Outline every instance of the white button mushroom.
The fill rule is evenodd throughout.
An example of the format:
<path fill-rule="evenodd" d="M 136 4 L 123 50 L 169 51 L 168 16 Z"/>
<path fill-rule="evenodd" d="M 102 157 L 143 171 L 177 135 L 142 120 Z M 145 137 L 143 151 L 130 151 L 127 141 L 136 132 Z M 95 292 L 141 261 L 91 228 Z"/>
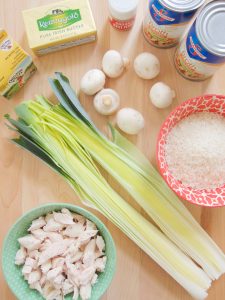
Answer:
<path fill-rule="evenodd" d="M 97 69 L 94 69 L 90 70 L 86 73 L 84 75 L 81 80 L 81 84 L 80 85 L 83 92 L 88 95 L 93 95 L 95 94 L 103 88 L 105 84 L 105 75 L 101 70 Z"/>
<path fill-rule="evenodd" d="M 149 96 L 152 103 L 152 104 L 158 108 L 165 108 L 171 105 L 172 102 L 174 97 L 175 97 L 175 93 L 169 86 L 162 82 L 157 82 L 159 83 L 154 84 L 150 90 Z"/>
<path fill-rule="evenodd" d="M 114 113 L 119 107 L 120 103 L 120 98 L 117 92 L 111 89 L 102 89 L 94 98 L 94 106 L 95 108 L 100 114 L 105 115 L 110 115 Z"/>
<path fill-rule="evenodd" d="M 158 59 L 155 55 L 152 54 L 147 52 L 143 52 L 136 57 L 134 61 L 134 69 L 137 75 L 142 78 L 145 79 L 152 79 L 156 77 L 159 74 L 160 70 L 160 63 Z"/>
<path fill-rule="evenodd" d="M 119 52 L 114 50 L 109 50 L 104 54 L 102 62 L 102 66 L 103 70 L 108 77 L 113 78 L 119 77 L 123 72 L 126 67 L 127 67 L 129 63 L 129 59 L 127 58 L 123 58 Z"/>
<path fill-rule="evenodd" d="M 120 129 L 126 133 L 129 134 L 133 135 L 139 133 L 144 127 L 144 119 L 141 113 L 131 108 L 122 108 L 117 114 L 117 124 Z"/>

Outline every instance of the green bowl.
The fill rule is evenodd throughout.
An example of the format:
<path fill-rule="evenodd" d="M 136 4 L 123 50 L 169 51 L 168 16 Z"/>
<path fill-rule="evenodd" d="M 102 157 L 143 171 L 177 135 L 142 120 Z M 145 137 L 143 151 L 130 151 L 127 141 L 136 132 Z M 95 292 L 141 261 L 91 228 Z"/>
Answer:
<path fill-rule="evenodd" d="M 43 300 L 41 294 L 34 290 L 30 289 L 21 272 L 21 267 L 14 264 L 15 257 L 16 253 L 19 248 L 18 238 L 27 234 L 27 230 L 33 220 L 52 211 L 58 211 L 63 208 L 67 208 L 71 211 L 82 215 L 91 221 L 95 223 L 106 244 L 106 251 L 107 261 L 105 271 L 99 274 L 97 283 L 93 286 L 91 300 L 97 300 L 102 296 L 109 286 L 115 273 L 116 261 L 116 254 L 115 245 L 111 235 L 105 226 L 96 216 L 84 209 L 74 205 L 59 203 L 53 203 L 51 204 L 47 204 L 34 209 L 26 213 L 21 217 L 18 220 L 12 227 L 8 233 L 4 241 L 2 255 L 2 267 L 4 276 L 11 290 L 19 300 Z M 72 300 L 72 294 L 65 297 L 66 300 Z"/>

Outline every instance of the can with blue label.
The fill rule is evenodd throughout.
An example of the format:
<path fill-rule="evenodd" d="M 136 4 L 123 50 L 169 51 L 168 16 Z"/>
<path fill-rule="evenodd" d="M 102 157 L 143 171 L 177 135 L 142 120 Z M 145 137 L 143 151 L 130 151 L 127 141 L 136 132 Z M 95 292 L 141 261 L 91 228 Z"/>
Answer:
<path fill-rule="evenodd" d="M 143 25 L 143 32 L 146 39 L 149 43 L 157 47 L 164 48 L 168 48 L 174 46 L 178 43 L 180 38 L 184 32 L 185 28 L 196 12 L 199 7 L 206 1 L 204 0 L 149 0 L 149 10 L 144 20 Z"/>
<path fill-rule="evenodd" d="M 181 75 L 188 79 L 196 81 L 204 80 L 212 76 L 215 72 L 225 61 L 225 1 L 220 0 L 208 3 L 201 11 L 197 17 L 189 31 L 177 49 L 175 55 L 175 59 L 174 59 L 176 68 Z"/>

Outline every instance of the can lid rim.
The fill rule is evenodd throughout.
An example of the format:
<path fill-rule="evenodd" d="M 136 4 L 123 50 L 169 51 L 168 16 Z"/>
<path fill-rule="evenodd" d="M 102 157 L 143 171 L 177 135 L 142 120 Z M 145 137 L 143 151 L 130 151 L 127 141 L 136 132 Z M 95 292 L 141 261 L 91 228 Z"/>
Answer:
<path fill-rule="evenodd" d="M 187 12 L 192 11 L 197 9 L 201 6 L 202 6 L 205 1 L 206 0 L 192 0 L 190 4 L 190 1 L 189 0 L 185 7 L 184 5 L 179 2 L 181 1 L 175 0 L 159 0 L 159 2 L 167 8 L 173 11 L 178 12 Z"/>
<path fill-rule="evenodd" d="M 205 48 L 209 51 L 216 55 L 221 56 L 225 56 L 225 43 L 223 44 L 218 44 L 209 37 L 209 33 L 208 35 L 206 30 L 207 26 L 207 22 L 210 20 L 210 16 L 215 16 L 216 11 L 217 12 L 221 12 L 221 7 L 222 7 L 224 11 L 224 16 L 225 14 L 225 2 L 221 0 L 213 2 L 211 2 L 204 6 L 196 20 L 196 32 L 200 41 Z"/>

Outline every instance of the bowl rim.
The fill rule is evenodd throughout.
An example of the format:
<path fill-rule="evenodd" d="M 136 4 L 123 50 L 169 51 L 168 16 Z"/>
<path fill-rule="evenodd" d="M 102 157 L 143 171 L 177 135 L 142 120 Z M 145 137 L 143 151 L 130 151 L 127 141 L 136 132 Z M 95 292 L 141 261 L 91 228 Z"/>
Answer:
<path fill-rule="evenodd" d="M 221 94 L 215 94 L 211 93 L 213 94 L 206 94 L 190 98 L 184 101 L 172 110 L 168 115 L 162 124 L 160 128 L 159 132 L 157 136 L 156 149 L 156 161 L 158 169 L 162 177 L 171 190 L 175 193 L 182 199 L 199 207 L 206 207 L 213 208 L 224 207 L 225 205 L 225 204 L 205 204 L 203 203 L 201 204 L 195 201 L 192 197 L 189 199 L 186 198 L 184 194 L 179 191 L 175 190 L 173 186 L 168 180 L 167 176 L 165 176 L 165 174 L 160 164 L 160 141 L 163 134 L 164 128 L 165 128 L 169 118 L 172 116 L 186 104 L 193 101 L 193 100 L 207 98 L 212 98 L 223 99 L 225 103 L 225 95 Z M 171 173 L 170 174 L 174 179 L 178 181 Z M 194 189 L 199 192 L 202 190 L 200 189 Z M 211 192 L 215 190 L 216 189 L 211 189 Z M 194 190 L 190 187 L 192 191 Z"/>
<path fill-rule="evenodd" d="M 99 294 L 99 300 L 101 296 L 102 297 L 109 287 L 112 281 L 115 274 L 116 268 L 117 256 L 115 243 L 110 232 L 104 223 L 96 216 L 91 212 L 77 205 L 72 204 L 68 203 L 58 202 L 52 202 L 43 204 L 29 210 L 24 213 L 17 219 L 15 223 L 13 223 L 7 232 L 2 245 L 2 252 L 1 256 L 2 270 L 3 276 L 7 284 L 14 295 L 18 297 L 15 290 L 14 286 L 10 283 L 5 266 L 4 261 L 5 253 L 7 250 L 7 246 L 6 248 L 8 238 L 15 227 L 17 227 L 19 223 L 30 214 L 40 209 L 44 208 L 59 207 L 51 210 L 55 211 L 58 209 L 66 208 L 79 214 L 90 220 L 98 226 L 97 223 L 101 225 L 109 239 L 109 243 L 111 248 L 110 259 L 112 262 L 112 266 L 110 276 L 107 276 L 105 286 Z M 107 257 L 106 266 L 110 258 Z M 92 298 L 89 299 L 92 300 Z M 46 214 L 41 214 L 44 215 Z"/>

